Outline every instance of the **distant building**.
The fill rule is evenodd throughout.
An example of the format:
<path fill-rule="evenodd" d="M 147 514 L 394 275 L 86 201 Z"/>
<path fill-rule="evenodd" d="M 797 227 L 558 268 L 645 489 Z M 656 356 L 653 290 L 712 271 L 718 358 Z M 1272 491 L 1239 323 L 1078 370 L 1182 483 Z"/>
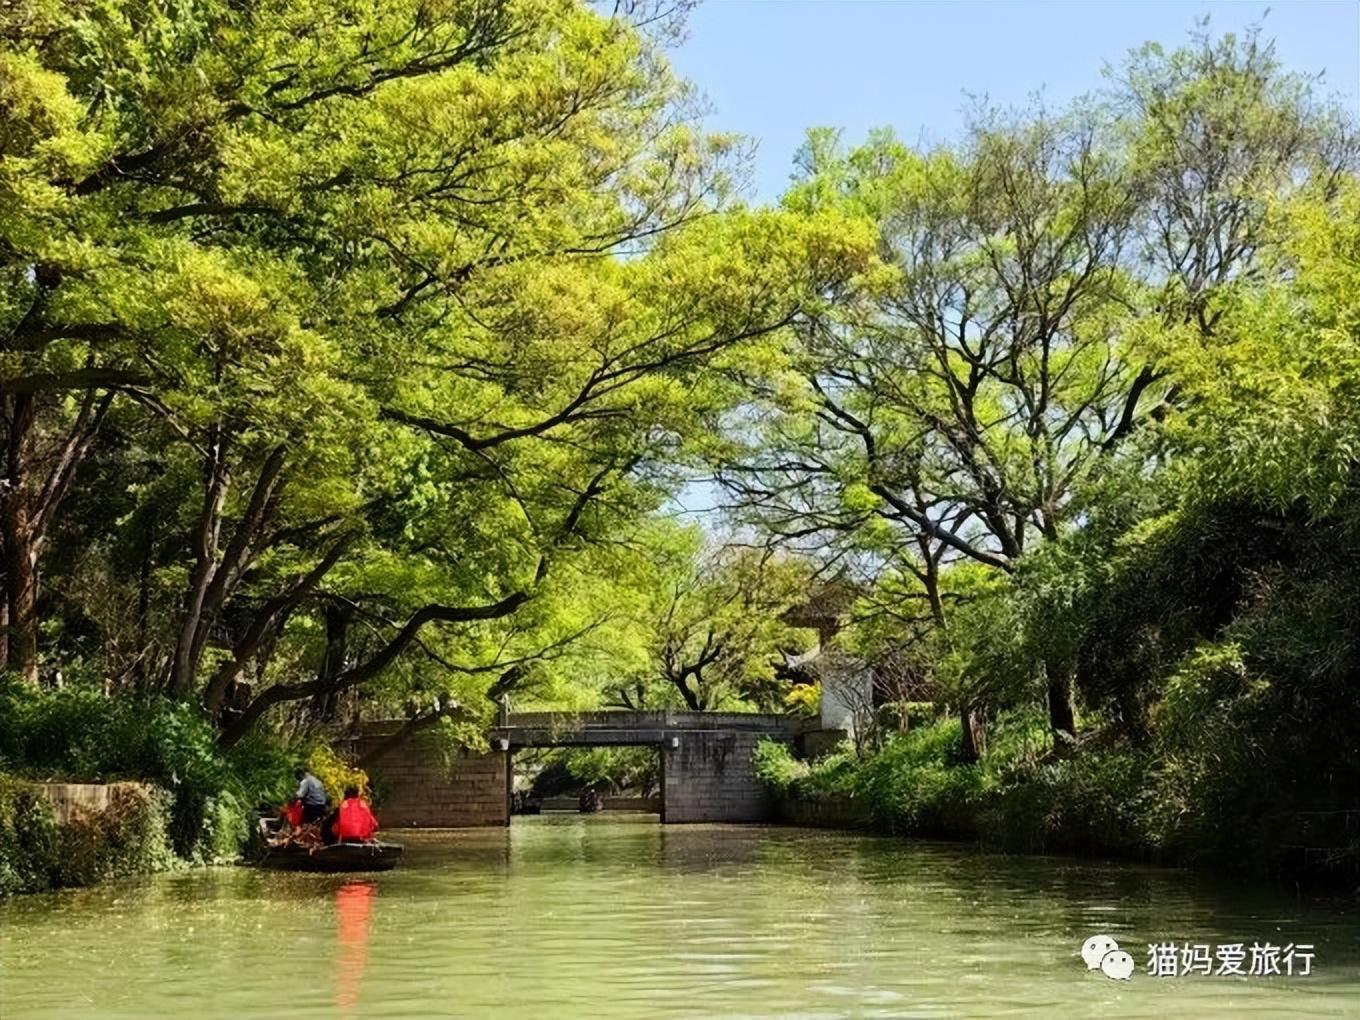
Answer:
<path fill-rule="evenodd" d="M 819 720 L 822 730 L 841 732 L 851 738 L 867 721 L 865 715 L 872 712 L 874 704 L 873 672 L 868 664 L 834 646 L 834 637 L 843 626 L 859 593 L 855 587 L 842 579 L 836 579 L 815 587 L 805 602 L 786 611 L 780 619 L 792 626 L 814 630 L 818 636 L 818 644 L 808 652 L 786 659 L 785 675 L 810 683 L 819 683 L 821 687 Z"/>
<path fill-rule="evenodd" d="M 868 725 L 875 710 L 885 702 L 936 701 L 938 693 L 932 680 L 923 671 L 906 643 L 886 651 L 871 663 L 848 654 L 834 644 L 834 638 L 847 621 L 860 590 L 841 577 L 815 587 L 804 602 L 786 611 L 780 619 L 792 626 L 814 630 L 818 636 L 817 646 L 797 656 L 787 656 L 780 674 L 796 682 L 821 684 L 819 715 L 821 727 L 853 738 L 861 727 Z"/>

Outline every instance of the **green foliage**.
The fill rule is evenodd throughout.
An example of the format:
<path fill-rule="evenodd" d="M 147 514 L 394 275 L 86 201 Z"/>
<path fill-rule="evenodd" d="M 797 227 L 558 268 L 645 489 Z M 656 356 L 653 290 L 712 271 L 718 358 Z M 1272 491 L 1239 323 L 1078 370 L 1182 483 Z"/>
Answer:
<path fill-rule="evenodd" d="M 978 797 L 988 778 L 982 766 L 960 763 L 957 758 L 961 741 L 959 720 L 950 719 L 894 737 L 879 752 L 854 763 L 853 777 L 848 784 L 854 795 L 868 804 L 874 818 L 891 831 L 905 832 L 920 831 L 949 835 L 971 835 L 970 820 Z"/>
<path fill-rule="evenodd" d="M 959 760 L 959 721 L 950 718 L 892 737 L 877 751 L 861 755 L 848 748 L 812 763 L 797 761 L 783 745 L 762 745 L 757 756 L 759 777 L 787 797 L 851 802 L 860 806 L 875 825 L 897 833 L 977 839 L 1003 849 L 1024 852 L 1067 852 L 1213 865 L 1228 870 L 1261 872 L 1281 865 L 1289 842 L 1302 839 L 1298 811 L 1325 810 L 1346 802 L 1358 772 L 1355 754 L 1343 735 L 1356 725 L 1355 709 L 1330 700 L 1328 709 L 1341 719 L 1322 722 L 1311 712 L 1308 724 L 1284 714 L 1276 685 L 1249 677 L 1241 646 L 1230 644 L 1198 646 L 1173 674 L 1146 743 L 1131 744 L 1110 732 L 1090 736 L 1068 755 L 1051 753 L 1043 717 L 1031 711 L 1004 713 L 989 726 L 989 751 L 979 764 Z M 1353 842 L 1331 844 L 1338 853 L 1354 853 Z"/>
<path fill-rule="evenodd" d="M 533 795 L 540 797 L 573 794 L 585 789 L 605 793 L 636 792 L 642 796 L 650 796 L 658 790 L 660 781 L 660 761 L 656 749 L 648 747 L 561 748 L 545 752 L 536 759 L 537 768 L 532 786 Z"/>
<path fill-rule="evenodd" d="M 33 778 L 87 782 L 132 780 L 156 783 L 168 794 L 164 822 L 173 851 L 186 859 L 209 861 L 234 859 L 247 835 L 247 815 L 261 799 L 275 802 L 289 775 L 285 756 L 254 745 L 228 755 L 217 746 L 212 728 L 192 706 L 157 697 L 141 701 L 107 696 L 97 689 L 74 685 L 51 691 L 38 691 L 11 678 L 0 685 L 0 752 L 10 770 Z"/>
<path fill-rule="evenodd" d="M 56 828 L 48 802 L 33 790 L 0 775 L 0 894 L 8 894 L 41 891 L 50 887 L 53 873 L 57 869 Z"/>
<path fill-rule="evenodd" d="M 306 766 L 323 784 L 330 799 L 338 804 L 343 798 L 345 788 L 350 785 L 356 786 L 364 796 L 371 796 L 369 778 L 365 771 L 352 766 L 338 755 L 327 745 L 321 744 L 312 749 L 306 760 Z"/>
<path fill-rule="evenodd" d="M 1268 528 L 1247 525 L 1259 548 L 1231 532 L 1258 511 L 1327 513 L 1353 482 L 1357 138 L 1352 119 L 1317 97 L 1311 78 L 1286 70 L 1258 35 L 1213 37 L 1202 31 L 1175 52 L 1150 44 L 1110 70 L 1108 91 L 1063 109 L 975 110 L 960 141 L 923 152 L 880 130 L 855 148 L 830 129 L 811 132 L 784 207 L 807 214 L 831 210 L 872 224 L 886 265 L 829 306 L 759 393 L 743 457 L 726 478 L 755 528 L 795 543 L 826 542 L 825 559 L 857 561 L 868 581 L 850 644 L 872 661 L 895 660 L 960 712 L 1048 701 L 1053 729 L 1070 729 L 1067 688 L 1075 675 L 1094 719 L 1114 719 L 1135 736 L 1179 657 L 1234 612 L 1252 568 L 1271 557 Z"/>
<path fill-rule="evenodd" d="M 681 551 L 688 554 L 673 558 L 657 576 L 651 609 L 652 655 L 656 671 L 683 699 L 681 703 L 693 710 L 713 710 L 751 705 L 764 710 L 777 710 L 783 700 L 784 684 L 777 679 L 776 668 L 782 653 L 800 651 L 804 639 L 781 617 L 807 593 L 808 563 L 796 557 L 774 557 L 749 549 L 727 547 Z"/>
<path fill-rule="evenodd" d="M 1307 192 L 1274 206 L 1271 224 L 1279 239 L 1263 256 L 1271 275 L 1255 287 L 1240 287 L 1235 301 L 1222 307 L 1213 343 L 1165 342 L 1165 359 L 1186 388 L 1185 409 L 1168 422 L 1169 435 L 1178 452 L 1195 451 L 1195 484 L 1217 499 L 1248 499 L 1281 512 L 1301 504 L 1319 516 L 1344 511 L 1353 497 L 1353 463 L 1360 441 L 1360 422 L 1355 409 L 1360 367 L 1354 344 L 1360 307 L 1354 297 L 1360 274 L 1360 181 L 1348 176 L 1331 192 Z"/>
<path fill-rule="evenodd" d="M 847 750 L 809 764 L 795 761 L 783 747 L 762 749 L 761 779 L 794 797 L 846 799 L 863 806 L 875 825 L 897 833 L 977 839 L 1002 848 L 1032 852 L 1075 851 L 1100 854 L 1144 856 L 1163 851 L 1164 841 L 1158 826 L 1163 808 L 1149 756 L 1120 748 L 1091 747 L 1070 758 L 1049 754 L 1043 717 L 1033 712 L 1005 713 L 992 724 L 989 753 L 980 764 L 959 761 L 959 720 L 947 719 L 893 737 L 879 751 L 859 756 Z"/>
<path fill-rule="evenodd" d="M 77 816 L 68 824 L 56 825 L 46 799 L 31 786 L 9 777 L 0 776 L 0 896 L 91 884 L 110 878 L 145 873 L 172 867 L 176 859 L 170 844 L 171 797 L 166 791 L 130 784 L 113 787 L 109 809 L 95 816 Z"/>
<path fill-rule="evenodd" d="M 657 752 L 653 748 L 639 747 L 635 748 L 603 748 L 581 749 L 570 752 L 566 760 L 567 769 L 571 776 L 586 788 L 596 790 L 618 791 L 633 789 L 649 794 L 657 789 L 660 776 L 660 766 Z"/>
<path fill-rule="evenodd" d="M 19 476 L 5 478 L 7 500 L 61 541 L 0 519 L 6 549 L 29 548 L 54 605 L 22 605 L 12 597 L 37 588 L 11 581 L 13 664 L 32 681 L 61 665 L 205 706 L 225 746 L 239 742 L 275 703 L 309 702 L 298 722 L 336 716 L 340 699 L 388 712 L 449 695 L 480 715 L 494 686 L 588 703 L 604 694 L 551 667 L 576 641 L 635 609 L 609 583 L 633 534 L 645 530 L 701 459 L 724 447 L 720 421 L 744 400 L 743 373 L 778 361 L 790 327 L 874 263 L 870 231 L 832 210 L 812 217 L 733 204 L 738 141 L 703 131 L 700 111 L 645 23 L 570 0 L 361 4 L 338 18 L 327 4 L 194 0 L 191 17 L 160 6 L 113 0 L 0 22 L 6 54 L 0 66 L 0 320 L 0 382 L 21 404 L 0 439 Z M 740 697 L 732 668 L 714 699 Z"/>
<path fill-rule="evenodd" d="M 821 684 L 794 684 L 784 696 L 784 704 L 788 712 L 806 717 L 813 717 L 818 713 L 822 694 Z"/>
<path fill-rule="evenodd" d="M 795 758 L 791 749 L 786 743 L 762 738 L 757 744 L 753 753 L 752 762 L 756 776 L 764 783 L 781 792 L 789 790 L 795 782 L 808 776 L 810 771 L 808 764 Z"/>
<path fill-rule="evenodd" d="M 1148 756 L 1124 749 L 1093 748 L 1069 757 L 1050 759 L 1003 774 L 979 806 L 978 828 L 984 839 L 1004 848 L 1029 852 L 1059 851 L 1122 856 L 1148 856 L 1164 849 L 1150 828 L 1157 792 Z"/>
<path fill-rule="evenodd" d="M 950 703 L 953 714 L 989 709 L 989 747 L 978 765 L 956 760 L 964 730 L 952 719 L 893 738 L 871 755 L 835 754 L 788 784 L 797 795 L 855 797 L 881 825 L 908 831 L 969 834 L 1012 848 L 1143 855 L 1261 870 L 1279 862 L 1305 814 L 1352 807 L 1360 769 L 1352 735 L 1359 724 L 1360 508 L 1355 455 L 1360 446 L 1360 192 L 1354 122 L 1316 97 L 1310 79 L 1284 69 L 1255 33 L 1244 38 L 1200 36 L 1174 53 L 1149 44 L 1113 70 L 1106 95 L 1055 115 L 1041 109 L 1010 117 L 982 110 L 962 145 L 922 154 L 879 132 L 853 150 L 828 131 L 811 135 L 788 208 L 840 210 L 872 221 L 897 275 L 882 275 L 828 312 L 824 331 L 801 334 L 796 382 L 770 388 L 764 419 L 734 490 L 751 495 L 752 522 L 776 534 L 825 534 L 840 556 L 862 556 L 873 579 L 846 644 L 871 662 L 894 665 Z M 1073 681 L 1086 732 L 1051 754 L 1028 708 L 1046 697 L 1050 713 Z M 1355 839 L 1326 844 L 1355 857 Z"/>
<path fill-rule="evenodd" d="M 875 823 L 890 831 L 909 834 L 975 838 L 1000 847 L 1031 852 L 1058 851 L 1135 855 L 1151 852 L 1150 816 L 1155 794 L 1149 782 L 1146 758 L 1129 752 L 1095 748 L 1071 758 L 1057 758 L 1044 751 L 1046 730 L 1041 716 L 1026 712 L 1005 714 L 992 725 L 990 751 L 981 764 L 959 761 L 959 721 L 947 719 L 895 737 L 877 752 L 864 756 L 842 753 L 817 762 L 802 778 L 791 775 L 784 785 L 797 797 L 847 797 L 865 806 Z"/>
<path fill-rule="evenodd" d="M 794 184 L 777 209 L 735 203 L 741 144 L 710 132 L 648 25 L 571 0 L 326 3 L 322 2 L 30 3 L 0 20 L 0 455 L 8 662 L 24 680 L 0 684 L 0 766 L 21 775 L 148 779 L 169 792 L 162 825 L 177 854 L 197 860 L 229 857 L 252 804 L 288 793 L 288 751 L 257 725 L 288 704 L 294 734 L 361 712 L 440 716 L 423 738 L 445 750 L 478 745 L 497 699 L 558 707 L 812 708 L 813 684 L 788 692 L 787 657 L 808 645 L 783 619 L 823 566 L 854 576 L 856 599 L 836 651 L 868 661 L 888 703 L 932 699 L 939 710 L 868 753 L 846 748 L 806 769 L 762 746 L 761 775 L 798 796 L 853 796 L 890 829 L 979 835 L 1008 845 L 1258 861 L 1271 857 L 1280 811 L 1351 805 L 1360 777 L 1360 208 L 1355 127 L 1257 37 L 1198 35 L 1174 52 L 1149 44 L 1110 71 L 1107 92 L 1061 109 L 975 110 L 960 140 L 925 152 L 881 130 L 851 147 L 833 130 L 810 131 Z M 667 514 L 688 477 L 715 471 L 741 507 L 738 532 L 766 542 L 720 548 Z M 50 825 L 21 793 L 6 794 L 11 885 L 53 884 Z M 560 775 L 590 787 L 645 782 L 646 766 L 622 751 L 561 757 Z M 1051 729 L 1067 731 L 1073 692 L 1087 733 L 1045 756 L 1041 701 Z M 333 794 L 360 775 L 324 755 L 312 761 Z M 154 846 L 160 809 L 130 805 Z"/>

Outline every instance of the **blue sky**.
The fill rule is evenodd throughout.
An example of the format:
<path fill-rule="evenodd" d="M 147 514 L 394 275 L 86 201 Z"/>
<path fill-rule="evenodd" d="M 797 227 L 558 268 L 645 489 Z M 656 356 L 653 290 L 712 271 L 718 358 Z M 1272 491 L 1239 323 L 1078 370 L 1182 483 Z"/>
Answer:
<path fill-rule="evenodd" d="M 708 0 L 690 15 L 690 37 L 671 53 L 676 68 L 704 92 L 715 109 L 709 126 L 750 136 L 758 142 L 753 181 L 753 197 L 773 201 L 787 186 L 793 155 L 809 125 L 844 127 L 848 141 L 859 141 L 871 127 L 890 125 L 907 141 L 927 144 L 952 138 L 960 128 L 967 93 L 985 94 L 1000 105 L 1020 105 L 1038 89 L 1054 106 L 1101 85 L 1103 64 L 1119 61 L 1128 50 L 1150 39 L 1172 46 L 1185 42 L 1198 17 L 1208 15 L 1212 32 L 1239 31 L 1260 20 L 1284 64 L 1299 71 L 1325 72 L 1324 87 L 1354 108 L 1360 105 L 1360 0 L 1285 0 L 1268 9 L 1266 3 L 1087 0 L 1083 2 L 848 0 Z"/>
<path fill-rule="evenodd" d="M 843 127 L 848 141 L 859 141 L 873 127 L 891 125 L 905 141 L 927 144 L 956 136 L 969 93 L 985 94 L 1000 105 L 1021 105 L 1038 90 L 1055 106 L 1102 85 L 1102 68 L 1149 39 L 1171 47 L 1186 42 L 1198 18 L 1208 15 L 1212 32 L 1240 31 L 1260 21 L 1286 67 L 1310 73 L 1325 72 L 1322 87 L 1354 108 L 1360 107 L 1360 0 L 1285 0 L 1268 9 L 1266 3 L 1086 0 L 1050 2 L 956 0 L 707 0 L 689 16 L 690 37 L 670 54 L 678 71 L 697 85 L 714 107 L 710 127 L 745 134 L 758 142 L 751 195 L 773 202 L 787 186 L 793 157 L 808 126 Z M 718 497 L 711 485 L 694 482 L 676 499 L 677 508 L 706 520 Z"/>

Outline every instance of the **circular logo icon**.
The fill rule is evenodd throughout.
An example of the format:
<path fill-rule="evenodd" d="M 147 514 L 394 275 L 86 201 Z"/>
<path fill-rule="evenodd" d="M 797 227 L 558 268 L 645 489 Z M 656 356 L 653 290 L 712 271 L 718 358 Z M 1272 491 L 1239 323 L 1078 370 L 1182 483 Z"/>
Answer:
<path fill-rule="evenodd" d="M 1118 943 L 1108 935 L 1098 934 L 1088 938 L 1082 946 L 1081 955 L 1089 970 L 1101 969 L 1101 961 L 1106 954 L 1112 951 L 1118 950 Z"/>
<path fill-rule="evenodd" d="M 1134 970 L 1134 961 L 1130 954 L 1122 950 L 1116 949 L 1105 954 L 1100 961 L 1100 968 L 1108 978 L 1118 980 L 1129 980 Z"/>

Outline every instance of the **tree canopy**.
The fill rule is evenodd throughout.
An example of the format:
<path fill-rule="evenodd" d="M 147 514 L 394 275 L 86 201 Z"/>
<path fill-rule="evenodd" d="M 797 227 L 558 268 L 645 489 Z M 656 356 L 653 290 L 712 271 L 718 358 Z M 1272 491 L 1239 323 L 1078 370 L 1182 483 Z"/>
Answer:
<path fill-rule="evenodd" d="M 574 586 L 672 492 L 738 394 L 731 374 L 872 259 L 869 233 L 839 219 L 744 210 L 730 201 L 736 140 L 703 132 L 688 87 L 673 76 L 646 26 L 569 1 L 238 5 L 208 0 L 191 4 L 22 5 L 3 20 L 3 270 L 9 283 L 0 313 L 7 476 L 2 500 L 9 666 L 35 682 L 43 661 L 78 656 L 113 682 L 199 700 L 233 743 L 274 704 L 305 700 L 326 714 L 343 692 L 400 672 L 407 650 L 423 650 L 419 684 L 436 675 L 464 694 L 515 677 L 592 621 L 562 618 Z"/>
<path fill-rule="evenodd" d="M 882 607 L 944 636 L 962 605 L 1026 585 L 1025 563 L 1042 547 L 1084 541 L 1097 522 L 1117 512 L 1133 523 L 1129 501 L 1156 474 L 1176 490 L 1210 433 L 1270 436 L 1294 413 L 1261 430 L 1228 378 L 1228 365 L 1282 367 L 1278 354 L 1231 342 L 1226 332 L 1246 318 L 1266 329 L 1267 292 L 1279 298 L 1276 326 L 1301 295 L 1289 247 L 1302 239 L 1285 208 L 1344 218 L 1342 195 L 1355 176 L 1355 144 L 1347 118 L 1313 97 L 1309 80 L 1282 69 L 1260 40 L 1202 37 L 1174 53 L 1149 45 L 1110 72 L 1109 89 L 1061 111 L 977 109 L 961 142 L 918 153 L 884 130 L 848 150 L 834 130 L 811 131 L 784 209 L 810 215 L 835 210 L 873 222 L 885 268 L 799 328 L 797 353 L 758 383 L 744 429 L 745 451 L 721 467 L 724 481 L 749 520 L 774 538 L 857 564 Z M 1076 644 L 1049 640 L 1030 645 L 1031 666 L 1006 666 L 1021 693 L 1035 672 L 1044 679 L 1051 727 L 1070 737 L 1075 728 L 1070 697 Z M 1002 670 L 995 664 L 964 670 L 953 695 L 966 716 Z M 941 645 L 941 667 L 963 645 L 989 644 L 972 625 Z M 1292 383 L 1270 384 L 1274 396 L 1291 404 L 1300 397 Z M 1249 461 L 1225 452 L 1234 470 Z"/>

